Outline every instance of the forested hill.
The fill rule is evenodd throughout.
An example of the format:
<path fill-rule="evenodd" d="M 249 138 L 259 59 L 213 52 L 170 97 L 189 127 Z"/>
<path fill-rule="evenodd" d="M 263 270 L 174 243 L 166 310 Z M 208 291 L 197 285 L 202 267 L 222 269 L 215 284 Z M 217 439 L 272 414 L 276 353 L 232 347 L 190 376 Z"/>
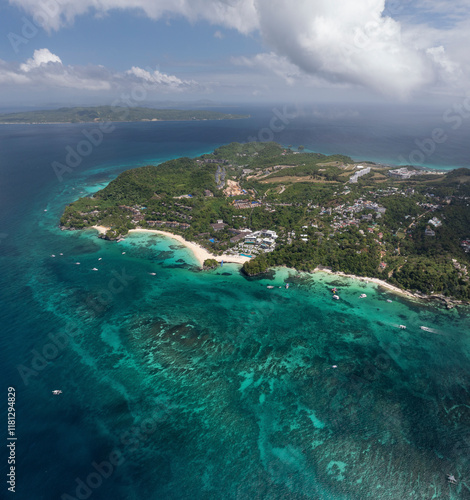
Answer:
<path fill-rule="evenodd" d="M 137 107 L 101 106 L 97 107 L 66 107 L 54 110 L 43 110 L 4 114 L 0 114 L 0 123 L 18 124 L 33 123 L 79 123 L 102 122 L 121 122 L 154 121 L 215 120 L 222 120 L 247 118 L 247 115 L 226 114 L 214 111 L 198 110 L 156 109 Z"/>
<path fill-rule="evenodd" d="M 122 173 L 105 188 L 90 197 L 84 197 L 67 206 L 60 221 L 62 228 L 74 230 L 100 225 L 109 228 L 105 238 L 118 239 L 133 229 L 163 228 L 197 242 L 213 253 L 247 254 L 255 257 L 244 265 L 244 272 L 253 275 L 281 265 L 307 271 L 322 266 L 354 275 L 380 278 L 396 286 L 428 295 L 440 295 L 470 301 L 470 169 L 457 169 L 446 173 L 419 169 L 397 169 L 365 161 L 357 162 L 343 155 L 326 156 L 319 153 L 305 151 L 302 146 L 284 146 L 274 143 L 232 143 L 196 158 L 179 158 L 154 166 L 139 167 Z"/>

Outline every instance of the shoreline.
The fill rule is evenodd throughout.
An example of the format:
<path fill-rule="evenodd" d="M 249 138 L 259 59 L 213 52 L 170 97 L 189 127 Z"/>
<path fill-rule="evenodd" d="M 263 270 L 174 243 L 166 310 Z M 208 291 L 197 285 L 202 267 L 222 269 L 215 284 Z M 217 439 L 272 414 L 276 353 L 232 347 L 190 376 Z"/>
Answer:
<path fill-rule="evenodd" d="M 354 279 L 354 280 L 363 281 L 367 283 L 372 283 L 387 289 L 396 294 L 404 295 L 408 298 L 413 299 L 421 299 L 426 297 L 420 297 L 408 290 L 404 290 L 398 287 L 378 278 L 365 277 L 348 274 L 340 271 L 338 272 L 334 272 L 328 269 L 322 269 L 316 268 L 312 273 L 323 272 L 335 276 Z"/>
<path fill-rule="evenodd" d="M 382 287 L 395 294 L 401 295 L 410 300 L 422 302 L 440 301 L 447 309 L 451 309 L 457 306 L 468 306 L 470 303 L 453 298 L 438 294 L 434 295 L 426 295 L 419 292 L 414 293 L 408 290 L 400 288 L 385 281 L 378 278 L 357 276 L 344 273 L 340 271 L 334 272 L 328 269 L 321 269 L 317 267 L 312 273 L 323 272 L 330 275 L 362 281 L 368 283 L 372 283 Z"/>
<path fill-rule="evenodd" d="M 225 254 L 219 256 L 211 253 L 206 249 L 197 243 L 185 240 L 182 236 L 168 232 L 159 230 L 147 229 L 133 229 L 128 231 L 130 233 L 138 233 L 157 234 L 174 239 L 175 240 L 182 244 L 191 251 L 202 268 L 205 259 L 214 259 L 218 262 L 224 261 L 224 263 L 233 263 L 241 265 L 245 262 L 249 261 L 250 257 L 237 256 Z M 105 234 L 109 228 L 102 226 L 92 226 L 92 228 L 97 230 L 101 234 Z"/>
<path fill-rule="evenodd" d="M 461 305 L 470 305 L 470 303 L 441 295 L 425 295 L 402 289 L 385 281 L 378 278 L 358 276 L 344 273 L 340 271 L 334 273 L 331 269 L 317 268 L 309 272 L 313 274 L 321 272 L 342 278 L 348 278 L 377 285 L 397 295 L 400 295 L 410 300 L 423 302 L 426 301 L 439 301 L 449 309 Z M 129 233 L 139 233 L 157 234 L 174 239 L 190 250 L 202 268 L 203 264 L 206 259 L 214 259 L 218 262 L 231 263 L 242 265 L 246 262 L 250 261 L 250 257 L 236 256 L 224 254 L 220 256 L 216 256 L 197 243 L 185 240 L 182 236 L 165 231 L 150 229 L 131 229 Z M 105 234 L 109 228 L 102 226 L 92 226 L 92 228 L 97 230 L 101 234 Z M 288 269 L 295 270 L 286 266 L 279 266 Z"/>
<path fill-rule="evenodd" d="M 145 123 L 168 122 L 189 122 L 212 121 L 220 121 L 237 120 L 251 118 L 251 116 L 245 116 L 247 117 L 235 118 L 211 118 L 189 119 L 175 119 L 171 120 L 157 119 L 142 120 L 120 121 L 105 121 L 77 122 L 66 122 L 60 121 L 62 122 L 0 122 L 0 125 L 50 125 L 65 124 L 84 125 L 108 123 L 116 124 L 121 123 Z"/>

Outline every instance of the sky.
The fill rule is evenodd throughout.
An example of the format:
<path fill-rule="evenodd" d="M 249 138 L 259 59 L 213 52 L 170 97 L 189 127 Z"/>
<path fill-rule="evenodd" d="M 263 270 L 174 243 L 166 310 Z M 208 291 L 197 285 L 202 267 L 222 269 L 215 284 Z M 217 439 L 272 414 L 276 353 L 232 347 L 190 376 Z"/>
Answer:
<path fill-rule="evenodd" d="M 111 104 L 118 99 L 127 100 L 129 105 L 164 101 L 183 102 L 210 101 L 223 103 L 236 102 L 310 102 L 418 103 L 430 105 L 469 97 L 470 55 L 468 44 L 470 29 L 470 0 L 295 0 L 110 0 L 0 0 L 0 106 Z"/>

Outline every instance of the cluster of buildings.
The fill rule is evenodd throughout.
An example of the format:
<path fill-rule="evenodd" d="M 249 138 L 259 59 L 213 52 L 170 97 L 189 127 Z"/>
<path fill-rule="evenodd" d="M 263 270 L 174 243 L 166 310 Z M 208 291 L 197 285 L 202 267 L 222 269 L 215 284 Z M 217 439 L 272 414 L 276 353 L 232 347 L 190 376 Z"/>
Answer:
<path fill-rule="evenodd" d="M 269 230 L 252 231 L 248 229 L 241 230 L 231 230 L 238 233 L 230 239 L 230 243 L 238 243 L 234 249 L 236 251 L 252 255 L 264 252 L 271 252 L 275 249 L 278 236 L 276 232 L 277 231 Z"/>
<path fill-rule="evenodd" d="M 468 253 L 470 252 L 470 239 L 466 239 L 468 240 L 463 240 L 461 241 L 461 245 L 465 252 Z"/>
<path fill-rule="evenodd" d="M 146 221 L 147 224 L 151 227 L 158 227 L 177 228 L 185 230 L 190 228 L 190 224 L 186 223 L 182 223 L 174 221 Z"/>
<path fill-rule="evenodd" d="M 432 224 L 436 228 L 442 225 L 442 222 L 436 217 L 434 217 L 428 221 L 428 224 Z"/>
<path fill-rule="evenodd" d="M 369 167 L 364 168 L 361 164 L 357 166 L 358 171 L 350 177 L 349 182 L 352 183 L 357 183 L 359 178 L 371 172 L 371 168 Z"/>
<path fill-rule="evenodd" d="M 261 201 L 257 200 L 244 199 L 240 200 L 234 200 L 233 204 L 236 209 L 247 209 L 254 208 L 262 206 L 262 205 Z"/>
<path fill-rule="evenodd" d="M 391 170 L 388 171 L 388 175 L 393 178 L 403 180 L 411 178 L 411 176 L 419 174 L 420 172 L 416 170 L 409 170 L 405 167 L 397 169 Z"/>

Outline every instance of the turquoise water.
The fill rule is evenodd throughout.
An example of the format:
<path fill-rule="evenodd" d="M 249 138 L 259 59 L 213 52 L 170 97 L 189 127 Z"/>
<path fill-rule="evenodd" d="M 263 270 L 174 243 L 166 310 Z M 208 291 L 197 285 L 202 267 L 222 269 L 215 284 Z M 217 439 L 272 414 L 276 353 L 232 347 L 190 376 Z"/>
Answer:
<path fill-rule="evenodd" d="M 201 272 L 193 255 L 175 240 L 137 232 L 118 244 L 98 239 L 96 231 L 62 232 L 56 225 L 65 204 L 106 184 L 126 162 L 111 170 L 97 160 L 60 183 L 48 179 L 51 143 L 41 138 L 36 145 L 30 138 L 31 160 L 25 159 L 18 147 L 10 172 L 3 163 L 4 178 L 19 190 L 4 196 L 10 200 L 2 218 L 0 253 L 3 333 L 0 346 L 3 387 L 14 386 L 17 394 L 18 474 L 17 498 L 32 500 L 83 498 L 102 499 L 329 499 L 333 500 L 388 499 L 470 499 L 468 487 L 470 428 L 469 397 L 470 319 L 467 307 L 448 311 L 435 304 L 417 304 L 361 281 L 321 273 L 309 274 L 278 268 L 262 279 L 242 277 L 237 266 L 229 263 L 210 272 Z M 176 129 L 179 138 L 197 133 L 197 124 L 195 129 Z M 193 146 L 180 146 L 175 156 L 194 153 Z M 446 473 L 455 474 L 460 483 L 453 487 L 446 482 Z M 116 158 L 133 154 L 114 145 Z M 332 300 L 331 288 L 338 287 L 339 301 Z M 60 388 L 64 393 L 56 398 L 50 392 Z M 171 156 L 169 150 L 154 157 Z M 197 148 L 210 150 L 207 142 Z"/>

